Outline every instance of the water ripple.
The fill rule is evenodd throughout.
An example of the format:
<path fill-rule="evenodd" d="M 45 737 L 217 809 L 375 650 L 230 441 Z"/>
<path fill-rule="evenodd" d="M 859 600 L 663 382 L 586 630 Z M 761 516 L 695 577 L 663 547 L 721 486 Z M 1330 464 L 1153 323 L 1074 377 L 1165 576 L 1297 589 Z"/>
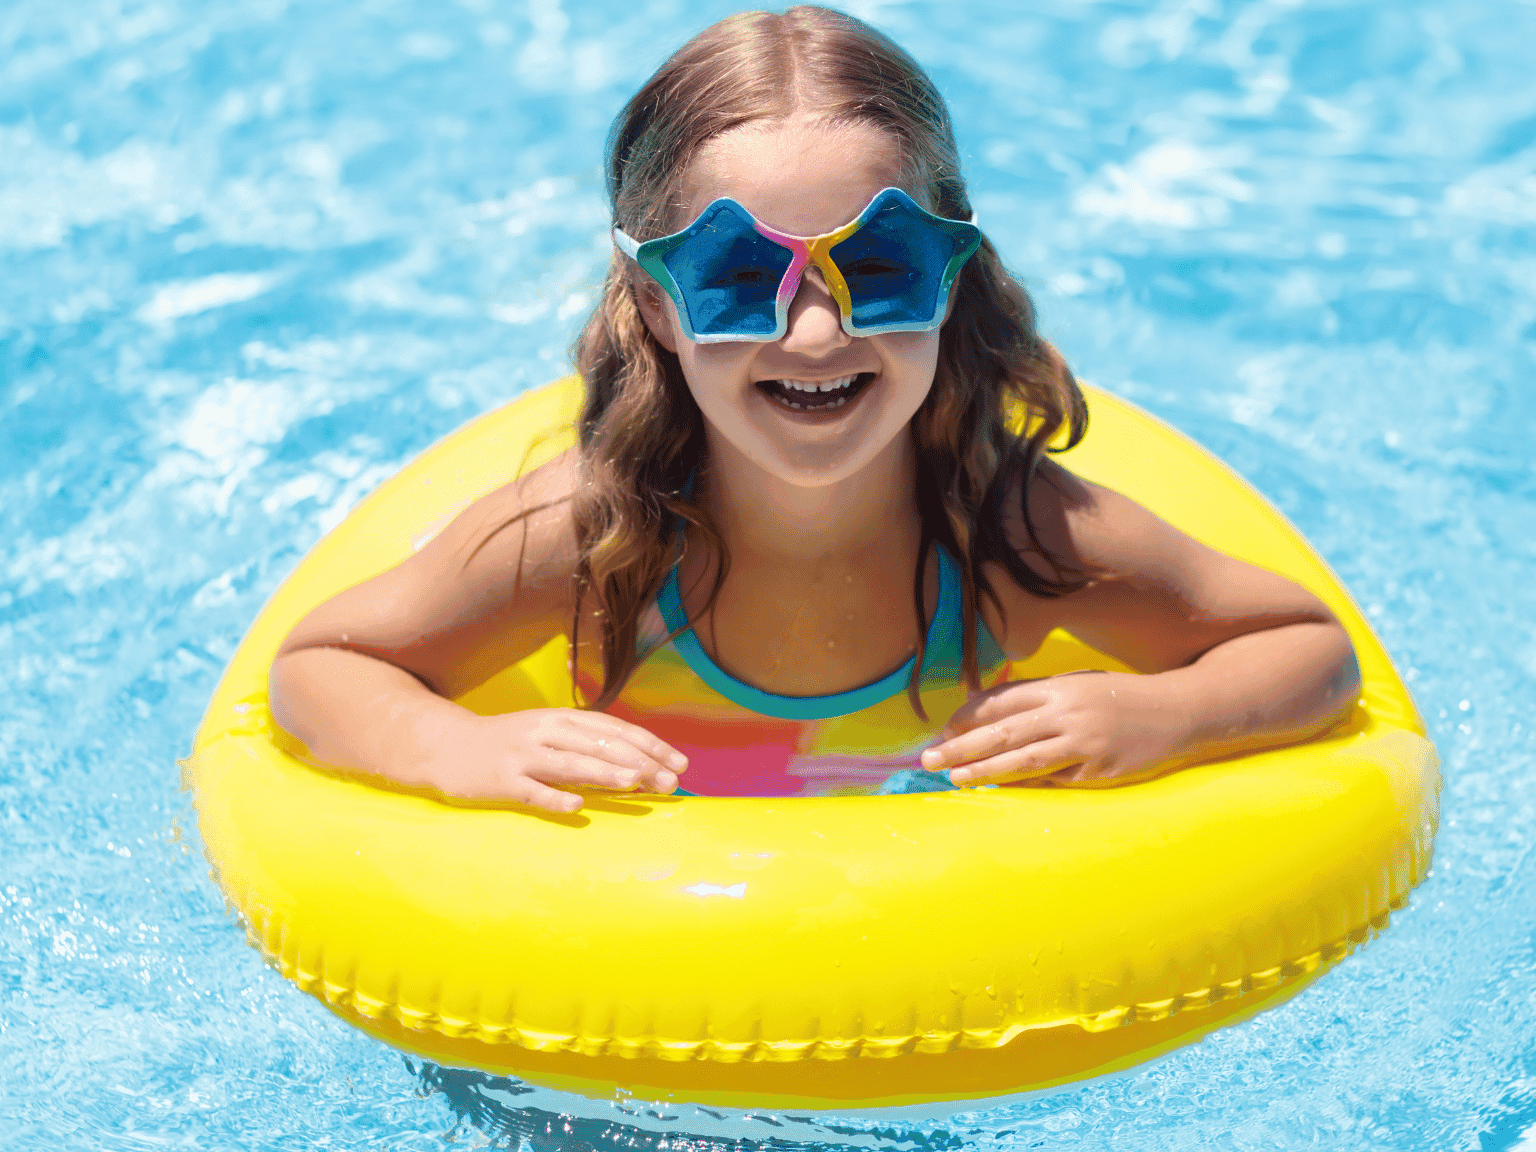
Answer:
<path fill-rule="evenodd" d="M 525 5 L 301 0 L 12 0 L 0 21 L 0 659 L 11 689 L 0 723 L 0 1143 L 9 1148 L 757 1148 L 1508 1149 L 1533 1145 L 1536 782 L 1529 703 L 1536 671 L 1536 478 L 1528 442 L 1536 411 L 1536 126 L 1528 84 L 1536 5 L 1510 2 L 1301 5 L 1283 0 L 1006 4 L 863 1 L 849 6 L 911 46 L 951 96 L 981 222 L 1037 293 L 1046 329 L 1082 373 L 1167 417 L 1241 469 L 1299 524 L 1351 586 L 1411 683 L 1446 759 L 1445 815 L 1435 873 L 1390 931 L 1299 999 L 1129 1077 L 943 1118 L 773 1117 L 613 1108 L 411 1061 L 359 1035 L 265 968 L 229 922 L 197 851 L 174 763 L 242 630 L 302 552 L 383 476 L 468 417 L 558 373 L 608 259 L 599 154 L 609 118 L 663 55 L 729 6 L 532 0 Z"/>

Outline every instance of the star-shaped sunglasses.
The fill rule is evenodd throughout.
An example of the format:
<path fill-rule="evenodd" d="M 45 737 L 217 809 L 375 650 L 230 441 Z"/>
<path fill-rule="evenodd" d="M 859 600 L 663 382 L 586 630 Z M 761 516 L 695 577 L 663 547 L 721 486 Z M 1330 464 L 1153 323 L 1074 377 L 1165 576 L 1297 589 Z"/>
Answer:
<path fill-rule="evenodd" d="M 615 227 L 613 234 L 617 247 L 637 262 L 671 296 L 687 338 L 698 343 L 778 340 L 786 331 L 789 308 L 808 265 L 815 264 L 840 309 L 842 328 L 852 337 L 900 331 L 929 331 L 943 324 L 951 284 L 980 243 L 981 235 L 975 224 L 931 215 L 900 189 L 888 187 L 878 192 L 856 218 L 830 233 L 808 237 L 786 235 L 766 226 L 732 198 L 721 198 L 711 202 L 685 230 L 641 243 Z"/>

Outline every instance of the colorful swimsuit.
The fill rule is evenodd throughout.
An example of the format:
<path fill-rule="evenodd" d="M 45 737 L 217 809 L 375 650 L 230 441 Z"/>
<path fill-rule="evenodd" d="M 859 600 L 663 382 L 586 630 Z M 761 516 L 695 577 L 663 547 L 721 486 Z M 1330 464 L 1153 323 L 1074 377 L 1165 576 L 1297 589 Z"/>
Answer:
<path fill-rule="evenodd" d="M 918 757 L 968 695 L 960 678 L 962 625 L 960 573 L 954 559 L 939 549 L 939 599 L 929 628 L 919 687 L 922 703 L 930 718 L 926 723 L 915 714 L 906 694 L 913 661 L 875 682 L 843 693 L 814 697 L 787 697 L 762 692 L 731 677 L 711 659 L 691 630 L 656 648 L 639 666 L 608 712 L 650 730 L 690 758 L 683 782 L 689 793 L 719 796 L 817 796 L 932 790 L 949 786 L 945 777 L 921 771 Z M 687 622 L 674 569 L 641 624 L 641 645 L 648 648 Z M 983 624 L 976 640 L 983 688 L 1005 680 L 1009 662 Z M 596 692 L 596 684 L 581 685 L 589 700 Z"/>

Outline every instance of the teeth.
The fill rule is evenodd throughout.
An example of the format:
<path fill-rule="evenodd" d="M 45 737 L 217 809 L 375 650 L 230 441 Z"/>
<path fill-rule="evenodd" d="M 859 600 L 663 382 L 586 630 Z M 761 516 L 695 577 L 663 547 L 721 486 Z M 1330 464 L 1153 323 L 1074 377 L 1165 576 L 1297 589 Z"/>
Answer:
<path fill-rule="evenodd" d="M 826 381 L 807 381 L 782 379 L 777 382 L 786 389 L 808 392 L 826 392 L 850 386 L 858 376 L 849 375 Z"/>

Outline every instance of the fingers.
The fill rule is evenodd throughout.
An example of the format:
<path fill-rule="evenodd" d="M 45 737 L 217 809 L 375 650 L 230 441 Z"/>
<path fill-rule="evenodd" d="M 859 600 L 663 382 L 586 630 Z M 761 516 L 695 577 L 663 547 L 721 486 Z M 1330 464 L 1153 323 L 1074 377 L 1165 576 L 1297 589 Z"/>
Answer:
<path fill-rule="evenodd" d="M 1035 742 L 1061 735 L 1050 724 L 1047 718 L 1031 711 L 1004 716 L 992 722 L 971 728 L 923 752 L 921 758 L 922 766 L 930 772 L 982 760 L 1012 750 L 1020 749 Z"/>
<path fill-rule="evenodd" d="M 604 713 L 587 711 L 573 711 L 571 715 L 574 723 L 598 731 L 610 733 L 621 737 L 649 755 L 678 771 L 686 769 L 687 757 L 643 727 Z"/>
<path fill-rule="evenodd" d="M 634 789 L 641 779 L 640 773 L 633 769 L 617 767 L 611 762 L 600 757 L 562 749 L 545 749 L 535 763 L 523 769 L 530 777 L 551 784 L 562 786 L 580 786 L 618 791 L 628 791 Z"/>
<path fill-rule="evenodd" d="M 565 789 L 602 789 L 622 792 L 642 788 L 666 795 L 678 787 L 678 774 L 687 768 L 686 757 L 644 729 L 613 717 L 571 709 L 553 708 L 504 713 L 486 717 L 470 716 L 471 722 L 451 748 L 443 748 L 428 772 L 432 787 L 447 795 L 478 799 L 508 799 L 551 812 L 576 812 L 584 806 L 581 797 Z"/>
<path fill-rule="evenodd" d="M 687 771 L 687 757 L 645 729 L 604 714 L 580 712 L 572 715 L 572 726 L 587 736 L 591 742 L 585 747 L 575 749 L 639 772 L 646 786 L 660 792 L 671 792 L 677 785 L 677 774 Z"/>
<path fill-rule="evenodd" d="M 940 772 L 949 767 L 949 780 L 957 786 L 1000 783 L 1046 775 L 1080 762 L 1082 758 L 1075 750 L 1075 743 L 1047 728 L 1041 717 L 1026 713 L 973 729 L 924 752 L 921 759 L 924 769 Z"/>
<path fill-rule="evenodd" d="M 986 784 L 997 784 L 1048 776 L 1072 769 L 1082 758 L 1066 737 L 1054 737 L 1019 748 L 1014 748 L 966 764 L 949 772 L 950 782 L 958 786 L 972 786 Z"/>
<path fill-rule="evenodd" d="M 620 791 L 631 791 L 644 779 L 640 770 L 618 766 L 600 755 L 589 755 L 579 751 L 545 748 L 535 762 L 510 777 L 506 789 L 512 798 L 530 806 L 553 812 L 573 813 L 580 810 L 584 804 L 581 796 L 561 789 L 567 787 L 582 787 Z M 677 777 L 664 769 L 654 774 L 653 780 L 656 791 L 669 792 L 676 787 Z M 601 751 L 604 740 L 592 742 Z M 620 746 L 619 742 L 611 740 L 609 749 Z"/>
<path fill-rule="evenodd" d="M 615 754 L 626 759 L 640 754 L 619 741 L 600 738 L 577 742 L 589 744 L 597 754 L 590 754 L 577 750 L 545 747 L 532 764 L 528 764 L 510 778 L 507 789 L 512 798 L 531 806 L 554 812 L 572 813 L 582 809 L 583 801 L 578 794 L 561 790 L 567 786 L 630 792 L 646 778 L 639 769 L 619 766 L 602 753 Z M 670 793 L 677 785 L 677 777 L 667 769 L 660 769 L 652 774 L 651 781 L 656 791 Z"/>
<path fill-rule="evenodd" d="M 563 765 L 576 761 L 560 759 L 561 754 L 583 757 L 606 764 L 610 770 L 599 779 L 586 781 L 600 787 L 628 790 L 638 786 L 661 793 L 669 793 L 677 787 L 677 772 L 686 770 L 686 758 L 638 726 L 609 718 L 571 711 L 549 713 L 532 735 L 534 745 L 550 754 L 541 765 L 558 773 Z"/>
<path fill-rule="evenodd" d="M 583 805 L 582 797 L 572 793 L 557 790 L 527 776 L 516 777 L 509 790 L 512 799 L 531 807 L 551 812 L 568 814 L 578 812 Z"/>
<path fill-rule="evenodd" d="M 1048 701 L 1048 692 L 1039 681 L 1017 681 L 1004 684 L 975 695 L 953 713 L 942 732 L 942 736 L 947 740 L 977 728 L 1041 706 Z"/>

